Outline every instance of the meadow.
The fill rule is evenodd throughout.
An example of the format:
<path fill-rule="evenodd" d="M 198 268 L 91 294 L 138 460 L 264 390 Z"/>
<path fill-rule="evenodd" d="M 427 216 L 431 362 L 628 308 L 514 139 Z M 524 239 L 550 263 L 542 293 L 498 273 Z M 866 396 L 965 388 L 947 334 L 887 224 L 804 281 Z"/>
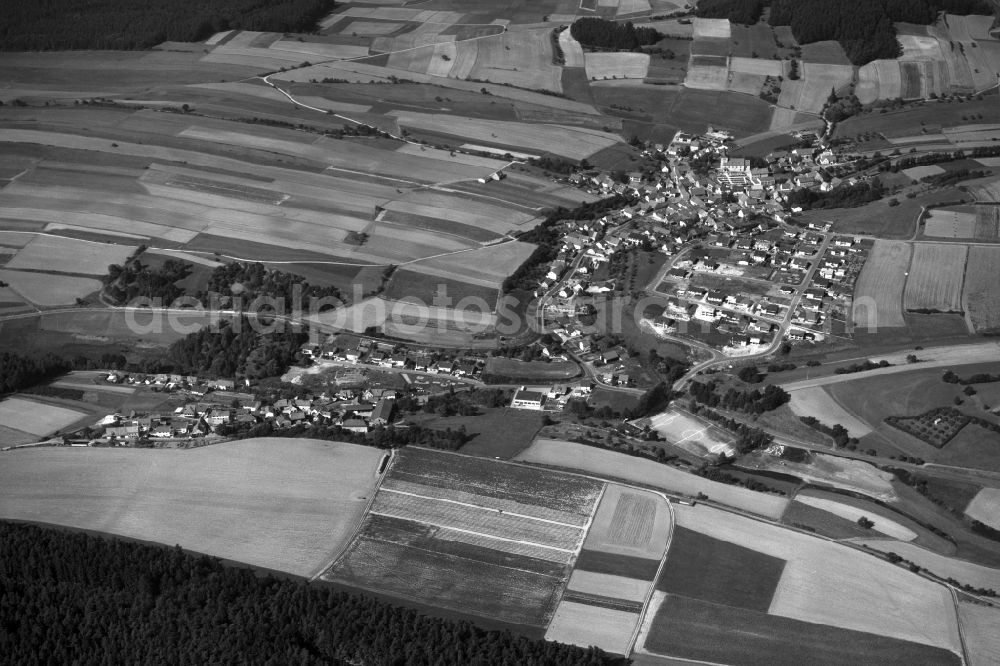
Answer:
<path fill-rule="evenodd" d="M 870 328 L 905 326 L 902 309 L 903 290 L 906 283 L 906 271 L 910 268 L 911 246 L 906 243 L 877 240 L 859 276 L 855 287 L 853 316 L 855 326 Z"/>
<path fill-rule="evenodd" d="M 969 247 L 968 261 L 965 277 L 965 297 L 969 315 L 977 332 L 1000 329 L 1000 296 L 996 292 L 996 276 L 1000 270 L 1000 247 L 978 246 Z"/>
<path fill-rule="evenodd" d="M 984 488 L 978 493 L 964 510 L 964 514 L 996 529 L 1000 529 L 1000 490 L 993 488 Z"/>
<path fill-rule="evenodd" d="M 374 448 L 310 439 L 264 439 L 237 441 L 188 450 L 42 448 L 7 452 L 0 470 L 0 513 L 5 518 L 36 521 L 99 531 L 182 547 L 214 556 L 307 577 L 320 569 L 348 542 L 377 480 L 376 470 L 384 453 Z"/>
<path fill-rule="evenodd" d="M 904 307 L 908 310 L 928 309 L 944 312 L 962 312 L 962 291 L 968 246 L 962 245 L 932 244 L 915 244 L 913 252 L 913 256 L 904 294 Z"/>

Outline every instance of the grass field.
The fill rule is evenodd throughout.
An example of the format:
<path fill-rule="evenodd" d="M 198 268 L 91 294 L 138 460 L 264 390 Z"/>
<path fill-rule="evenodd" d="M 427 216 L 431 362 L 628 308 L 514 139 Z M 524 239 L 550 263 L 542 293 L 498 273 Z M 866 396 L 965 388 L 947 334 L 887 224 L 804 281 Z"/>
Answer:
<path fill-rule="evenodd" d="M 585 65 L 587 77 L 592 80 L 615 79 L 642 79 L 646 77 L 650 62 L 650 55 L 638 53 L 595 53 L 585 53 Z"/>
<path fill-rule="evenodd" d="M 724 91 L 700 90 L 685 88 L 665 115 L 670 121 L 686 131 L 704 132 L 708 125 L 729 130 L 739 137 L 767 130 L 770 124 L 772 111 L 768 104 L 762 100 L 742 94 Z"/>
<path fill-rule="evenodd" d="M 497 289 L 400 269 L 393 274 L 385 293 L 386 298 L 392 299 L 411 298 L 426 304 L 439 304 L 443 307 L 468 307 L 487 312 L 491 312 L 495 309 L 499 293 Z"/>
<path fill-rule="evenodd" d="M 662 556 L 671 531 L 671 518 L 669 506 L 663 498 L 653 493 L 631 490 L 617 484 L 609 484 L 606 488 L 583 545 L 584 549 L 601 552 L 657 560 Z"/>
<path fill-rule="evenodd" d="M 970 666 L 984 666 L 1000 662 L 1000 635 L 994 629 L 1000 622 L 1000 611 L 995 607 L 991 607 L 975 603 L 959 603 L 957 607 L 960 621 L 965 633 Z"/>
<path fill-rule="evenodd" d="M 862 517 L 869 518 L 874 524 L 871 529 L 883 535 L 903 541 L 911 541 L 917 538 L 917 533 L 894 520 L 875 514 L 868 508 L 862 508 L 845 503 L 836 498 L 804 492 L 797 495 L 794 501 L 831 513 L 841 518 L 855 523 Z"/>
<path fill-rule="evenodd" d="M 1000 569 L 986 567 L 956 558 L 943 556 L 915 544 L 879 538 L 858 541 L 880 552 L 893 552 L 927 569 L 936 575 L 945 579 L 952 578 L 966 584 L 987 589 L 1000 590 Z"/>
<path fill-rule="evenodd" d="M 840 425 L 847 429 L 851 436 L 859 438 L 870 433 L 873 429 L 872 425 L 860 419 L 855 415 L 845 409 L 822 387 L 813 387 L 795 390 L 791 392 L 790 409 L 798 416 L 813 416 L 828 426 Z"/>
<path fill-rule="evenodd" d="M 946 312 L 962 312 L 962 290 L 968 246 L 940 244 L 934 244 L 917 244 L 914 249 L 904 294 L 904 307 L 908 310 L 928 309 Z"/>
<path fill-rule="evenodd" d="M 856 522 L 801 502 L 792 501 L 781 520 L 784 524 L 815 532 L 820 535 L 835 539 L 842 539 L 872 537 L 871 530 L 863 528 Z"/>
<path fill-rule="evenodd" d="M 542 425 L 542 416 L 536 412 L 504 408 L 486 409 L 484 415 L 473 417 L 453 417 L 435 420 L 431 425 L 436 428 L 465 426 L 467 433 L 473 438 L 461 447 L 464 454 L 493 458 L 509 459 L 528 447 Z"/>
<path fill-rule="evenodd" d="M 851 66 L 851 63 L 844 52 L 843 48 L 838 41 L 821 41 L 802 45 L 802 58 L 803 62 L 811 64 L 819 64 Z"/>
<path fill-rule="evenodd" d="M 198 552 L 299 575 L 311 575 L 343 547 L 363 514 L 366 498 L 374 487 L 377 467 L 384 453 L 376 449 L 343 443 L 298 439 L 264 439 L 219 444 L 191 450 L 97 449 L 34 449 L 5 453 L 0 470 L 0 509 L 4 518 L 32 520 L 101 531 L 188 548 Z"/>
<path fill-rule="evenodd" d="M 977 332 L 1000 329 L 1000 296 L 996 288 L 996 277 L 1000 271 L 1000 247 L 982 246 L 973 246 L 969 248 L 968 262 L 965 278 L 965 298 L 969 315 Z"/>
<path fill-rule="evenodd" d="M 593 645 L 611 653 L 624 654 L 640 614 L 563 600 L 558 606 L 545 635 L 546 640 L 578 645 L 586 647 Z"/>
<path fill-rule="evenodd" d="M 952 209 L 943 208 L 930 210 L 924 221 L 924 234 L 929 237 L 940 238 L 975 238 L 977 217 L 975 210 L 970 207 L 957 207 Z M 916 177 L 908 173 L 909 177 Z"/>
<path fill-rule="evenodd" d="M 7 282 L 15 292 L 31 303 L 44 307 L 74 304 L 77 298 L 85 297 L 98 291 L 101 286 L 100 282 L 94 279 L 44 273 L 1 269 L 0 274 L 0 281 Z"/>
<path fill-rule="evenodd" d="M 906 243 L 878 240 L 865 264 L 855 286 L 853 318 L 855 326 L 870 329 L 904 326 L 902 307 L 903 290 L 906 283 L 906 274 L 910 264 L 911 246 Z"/>
<path fill-rule="evenodd" d="M 785 499 L 711 481 L 679 470 L 670 466 L 642 460 L 623 454 L 565 441 L 539 439 L 526 450 L 517 456 L 516 460 L 582 471 L 650 486 L 672 492 L 690 496 L 703 492 L 714 500 L 757 514 L 778 519 L 788 503 Z"/>
<path fill-rule="evenodd" d="M 656 590 L 720 605 L 767 612 L 785 566 L 785 561 L 730 542 L 713 538 L 679 525 L 674 530 L 665 568 L 656 583 Z"/>

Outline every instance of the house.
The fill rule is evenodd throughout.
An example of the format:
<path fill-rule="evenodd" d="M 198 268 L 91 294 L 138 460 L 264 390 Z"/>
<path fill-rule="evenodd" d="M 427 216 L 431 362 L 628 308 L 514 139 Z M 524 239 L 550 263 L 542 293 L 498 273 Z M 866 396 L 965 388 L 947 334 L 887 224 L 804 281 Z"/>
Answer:
<path fill-rule="evenodd" d="M 340 423 L 340 427 L 346 430 L 363 434 L 367 434 L 369 427 L 367 422 L 362 419 L 346 419 Z"/>
<path fill-rule="evenodd" d="M 383 397 L 379 401 L 373 409 L 368 423 L 372 426 L 383 426 L 388 424 L 392 415 L 396 399 Z"/>
<path fill-rule="evenodd" d="M 617 351 L 613 350 L 609 350 L 601 353 L 601 360 L 605 363 L 609 363 L 617 361 L 620 359 L 620 355 Z"/>
<path fill-rule="evenodd" d="M 139 435 L 139 425 L 125 425 L 127 426 L 109 427 L 105 429 L 105 436 L 110 439 L 111 437 L 122 439 L 136 439 Z"/>
<path fill-rule="evenodd" d="M 803 295 L 808 299 L 815 301 L 822 301 L 826 294 L 826 290 L 819 288 L 808 288 L 804 290 Z"/>
<path fill-rule="evenodd" d="M 234 380 L 224 379 L 217 380 L 211 380 L 207 382 L 208 386 L 216 390 L 231 391 L 235 389 L 235 384 Z"/>
<path fill-rule="evenodd" d="M 542 410 L 545 399 L 545 394 L 541 392 L 525 390 L 523 387 L 514 393 L 511 408 L 537 410 Z"/>

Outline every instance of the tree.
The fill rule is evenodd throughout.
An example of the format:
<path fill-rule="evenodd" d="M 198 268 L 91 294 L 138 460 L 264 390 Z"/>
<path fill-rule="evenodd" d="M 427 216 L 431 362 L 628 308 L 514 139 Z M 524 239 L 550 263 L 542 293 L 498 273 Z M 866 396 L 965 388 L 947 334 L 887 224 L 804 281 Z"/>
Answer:
<path fill-rule="evenodd" d="M 866 517 L 862 515 L 857 521 L 858 525 L 865 529 L 871 529 L 875 523 Z"/>

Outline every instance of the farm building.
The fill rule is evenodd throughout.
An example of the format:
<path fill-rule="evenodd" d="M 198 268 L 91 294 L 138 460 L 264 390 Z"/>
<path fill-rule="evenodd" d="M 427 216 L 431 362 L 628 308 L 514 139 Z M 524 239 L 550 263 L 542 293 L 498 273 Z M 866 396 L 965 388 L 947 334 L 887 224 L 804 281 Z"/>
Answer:
<path fill-rule="evenodd" d="M 538 392 L 525 390 L 523 387 L 515 393 L 511 405 L 512 408 L 523 409 L 542 410 L 545 398 L 545 394 Z"/>

